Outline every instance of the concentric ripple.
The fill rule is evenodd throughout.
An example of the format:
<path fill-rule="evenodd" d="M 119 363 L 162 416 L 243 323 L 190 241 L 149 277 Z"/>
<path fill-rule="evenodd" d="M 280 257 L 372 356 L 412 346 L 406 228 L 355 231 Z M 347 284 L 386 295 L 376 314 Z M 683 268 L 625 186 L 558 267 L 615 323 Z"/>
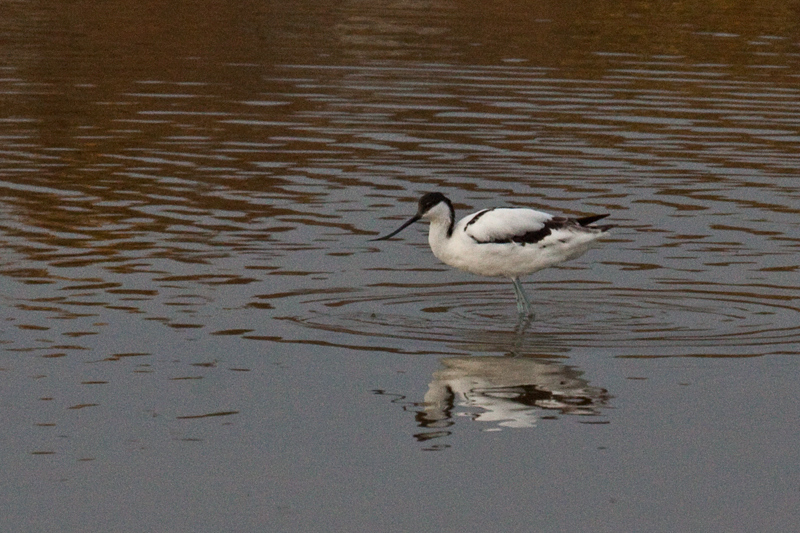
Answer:
<path fill-rule="evenodd" d="M 800 340 L 800 309 L 788 298 L 777 295 L 773 287 L 766 295 L 755 286 L 707 285 L 688 290 L 599 287 L 567 289 L 560 288 L 537 288 L 534 307 L 535 315 L 529 320 L 521 320 L 516 314 L 512 296 L 504 297 L 494 290 L 453 287 L 431 289 L 394 287 L 379 294 L 327 295 L 312 301 L 323 306 L 310 307 L 306 315 L 279 318 L 329 336 L 332 332 L 351 347 L 409 352 L 473 354 L 477 352 L 508 351 L 554 355 L 565 354 L 574 348 L 610 349 L 620 356 L 753 356 L 774 353 L 796 353 Z"/>

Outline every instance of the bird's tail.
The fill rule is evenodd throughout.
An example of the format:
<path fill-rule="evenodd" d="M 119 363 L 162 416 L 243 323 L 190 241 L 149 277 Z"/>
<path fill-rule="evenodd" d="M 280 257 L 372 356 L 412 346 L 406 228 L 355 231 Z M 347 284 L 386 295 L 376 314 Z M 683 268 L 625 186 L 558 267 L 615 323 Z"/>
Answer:
<path fill-rule="evenodd" d="M 598 221 L 609 216 L 609 214 L 600 214 L 598 215 L 592 215 L 575 219 L 578 224 L 583 227 L 589 227 L 593 229 L 597 229 L 602 232 L 606 232 L 616 226 L 614 225 L 604 225 L 596 226 L 592 224 Z"/>

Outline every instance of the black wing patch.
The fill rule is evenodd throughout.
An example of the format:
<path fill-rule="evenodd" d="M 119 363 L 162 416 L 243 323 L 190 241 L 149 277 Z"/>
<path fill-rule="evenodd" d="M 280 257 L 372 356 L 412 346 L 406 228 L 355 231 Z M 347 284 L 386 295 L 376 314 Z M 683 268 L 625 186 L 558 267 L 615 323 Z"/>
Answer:
<path fill-rule="evenodd" d="M 562 217 L 554 217 L 544 223 L 544 226 L 538 230 L 525 232 L 525 233 L 500 239 L 495 239 L 483 241 L 476 241 L 481 244 L 505 244 L 509 243 L 532 244 L 540 241 L 552 233 L 552 230 L 561 228 L 568 224 L 569 219 Z"/>
<path fill-rule="evenodd" d="M 545 222 L 543 228 L 502 239 L 497 239 L 486 241 L 477 241 L 480 243 L 493 243 L 497 244 L 516 243 L 523 245 L 528 244 L 534 244 L 541 241 L 551 234 L 555 230 L 563 229 L 570 226 L 575 226 L 586 227 L 595 222 L 608 216 L 608 214 L 603 214 L 599 215 L 593 215 L 576 219 L 572 219 L 565 217 L 555 217 Z M 602 231 L 606 231 L 613 226 L 596 227 Z M 486 211 L 478 213 L 470 222 L 471 223 Z"/>
<path fill-rule="evenodd" d="M 469 226 L 477 221 L 485 214 L 495 209 L 496 208 L 488 208 L 490 209 L 485 209 L 475 214 L 464 227 L 464 231 L 466 231 Z"/>
<path fill-rule="evenodd" d="M 541 229 L 524 233 L 524 234 L 511 237 L 508 242 L 515 242 L 523 245 L 528 244 L 533 244 L 539 242 L 551 234 L 553 230 L 560 229 L 568 225 L 569 221 L 566 217 L 554 217 L 544 223 L 544 225 Z"/>

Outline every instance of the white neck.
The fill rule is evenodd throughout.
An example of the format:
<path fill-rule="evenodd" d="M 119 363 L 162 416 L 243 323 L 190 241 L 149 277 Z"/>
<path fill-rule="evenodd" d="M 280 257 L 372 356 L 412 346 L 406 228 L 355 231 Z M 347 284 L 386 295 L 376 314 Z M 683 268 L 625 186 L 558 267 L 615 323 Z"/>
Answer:
<path fill-rule="evenodd" d="M 430 246 L 435 256 L 443 261 L 443 254 L 451 237 L 449 233 L 453 222 L 453 214 L 449 206 L 444 203 L 440 203 L 425 213 L 422 217 L 430 220 L 429 241 Z"/>

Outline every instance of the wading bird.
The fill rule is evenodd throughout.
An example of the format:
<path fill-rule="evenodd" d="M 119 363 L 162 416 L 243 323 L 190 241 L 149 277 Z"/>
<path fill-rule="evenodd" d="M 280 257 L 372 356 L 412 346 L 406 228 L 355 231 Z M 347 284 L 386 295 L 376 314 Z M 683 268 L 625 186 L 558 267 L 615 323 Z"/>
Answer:
<path fill-rule="evenodd" d="M 438 192 L 424 194 L 419 200 L 417 213 L 392 233 L 372 240 L 376 241 L 389 239 L 418 220 L 425 219 L 430 220 L 429 245 L 434 255 L 445 264 L 478 275 L 507 277 L 513 282 L 518 312 L 526 317 L 531 314 L 530 304 L 518 277 L 579 257 L 590 248 L 593 242 L 610 229 L 613 225 L 593 225 L 609 214 L 594 215 L 578 218 L 559 217 L 527 208 L 490 208 L 468 215 L 456 223 L 453 205 L 447 197 Z"/>

